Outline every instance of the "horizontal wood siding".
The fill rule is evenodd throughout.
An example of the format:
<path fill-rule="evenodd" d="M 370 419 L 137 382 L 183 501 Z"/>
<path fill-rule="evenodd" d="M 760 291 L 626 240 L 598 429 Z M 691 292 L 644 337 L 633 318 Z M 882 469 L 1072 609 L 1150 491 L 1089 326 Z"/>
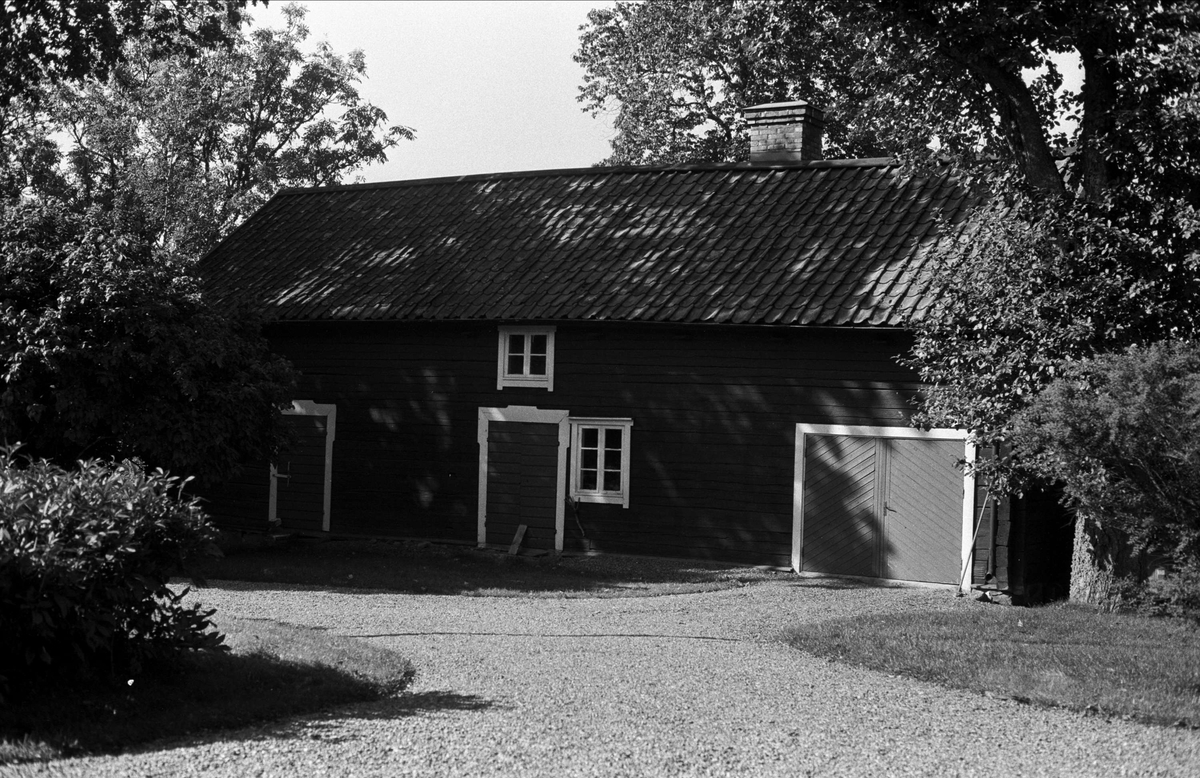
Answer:
<path fill-rule="evenodd" d="M 864 330 L 792 330 L 693 325 L 618 325 L 557 323 L 554 390 L 496 387 L 497 330 L 495 323 L 379 324 L 349 323 L 276 325 L 267 330 L 274 346 L 303 372 L 298 398 L 338 405 L 338 431 L 334 457 L 331 527 L 335 532 L 474 540 L 477 529 L 477 408 L 527 405 L 569 411 L 573 416 L 633 418 L 629 509 L 607 504 L 579 504 L 578 521 L 567 511 L 566 543 L 580 547 L 583 537 L 602 550 L 738 560 L 785 565 L 789 561 L 795 422 L 906 426 L 918 386 L 915 375 L 893 361 L 910 343 L 900 332 Z"/>
<path fill-rule="evenodd" d="M 285 426 L 294 438 L 292 445 L 280 453 L 278 466 L 276 514 L 280 520 L 282 529 L 297 531 L 321 531 L 323 522 L 324 504 L 326 438 L 327 419 L 323 416 L 305 415 L 284 415 Z"/>
<path fill-rule="evenodd" d="M 205 511 L 216 523 L 225 528 L 261 532 L 268 528 L 269 489 L 270 477 L 269 466 L 265 463 L 253 463 L 242 468 L 235 477 L 218 486 L 200 489 L 198 495 Z"/>
<path fill-rule="evenodd" d="M 556 500 L 559 451 L 559 428 L 558 424 L 515 422 L 492 422 L 489 426 L 488 449 L 488 482 L 486 536 L 488 544 L 502 545 L 511 543 L 517 530 L 523 523 L 527 528 L 522 544 L 526 548 L 554 550 L 556 537 Z"/>

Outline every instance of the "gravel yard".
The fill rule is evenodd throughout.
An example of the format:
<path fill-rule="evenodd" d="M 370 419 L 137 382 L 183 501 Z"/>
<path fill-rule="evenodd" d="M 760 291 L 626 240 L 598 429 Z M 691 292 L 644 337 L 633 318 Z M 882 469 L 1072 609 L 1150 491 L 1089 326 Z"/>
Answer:
<path fill-rule="evenodd" d="M 762 581 L 739 588 L 662 597 L 547 599 L 419 595 L 321 590 L 276 585 L 215 582 L 198 597 L 221 613 L 315 625 L 372 641 L 409 657 L 419 671 L 414 685 L 400 697 L 260 727 L 150 747 L 138 753 L 0 768 L 4 775 L 142 776 L 147 775 L 531 775 L 864 775 L 1200 775 L 1200 732 L 1141 725 L 979 696 L 812 658 L 776 642 L 781 628 L 827 617 L 905 609 L 987 607 L 932 589 L 843 588 L 835 583 L 787 578 Z"/>

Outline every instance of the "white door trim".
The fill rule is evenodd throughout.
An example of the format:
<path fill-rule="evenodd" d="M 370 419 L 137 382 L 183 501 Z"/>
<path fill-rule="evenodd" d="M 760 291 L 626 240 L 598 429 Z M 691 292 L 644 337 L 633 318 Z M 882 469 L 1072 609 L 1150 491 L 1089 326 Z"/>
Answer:
<path fill-rule="evenodd" d="M 490 422 L 517 422 L 557 424 L 559 441 L 556 482 L 555 549 L 561 551 L 563 547 L 565 512 L 567 454 L 569 447 L 569 436 L 568 411 L 562 410 L 540 409 L 535 406 L 507 406 L 503 408 L 479 407 L 477 438 L 480 448 L 478 482 L 477 545 L 482 548 L 486 543 L 486 520 L 488 453 L 488 435 Z"/>
<path fill-rule="evenodd" d="M 966 570 L 973 552 L 974 508 L 975 478 L 969 465 L 975 462 L 976 445 L 966 430 L 944 428 L 927 430 L 904 427 L 862 426 L 796 423 L 793 498 L 793 521 L 791 561 L 793 571 L 800 573 L 803 568 L 805 449 L 807 435 L 833 435 L 857 437 L 939 440 L 963 440 L 964 458 L 968 465 L 964 478 L 961 543 L 960 570 Z M 963 591 L 970 591 L 970 581 L 959 581 Z"/>
<path fill-rule="evenodd" d="M 310 400 L 294 400 L 291 408 L 282 411 L 283 415 L 327 416 L 325 438 L 322 530 L 326 532 L 330 531 L 331 493 L 333 446 L 336 436 L 336 413 L 337 409 L 335 404 L 320 404 Z M 268 518 L 273 526 L 277 520 L 277 502 L 278 472 L 276 466 L 273 462 L 270 466 L 270 478 Z"/>

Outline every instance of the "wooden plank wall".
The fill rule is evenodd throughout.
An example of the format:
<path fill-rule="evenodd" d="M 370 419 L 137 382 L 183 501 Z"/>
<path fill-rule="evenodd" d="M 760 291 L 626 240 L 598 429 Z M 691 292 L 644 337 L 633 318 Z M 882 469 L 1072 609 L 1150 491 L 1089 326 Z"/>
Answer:
<path fill-rule="evenodd" d="M 325 416 L 289 415 L 283 419 L 295 436 L 294 444 L 279 455 L 276 512 L 281 522 L 281 529 L 312 532 L 322 530 L 324 507 L 325 467 L 327 420 Z"/>
<path fill-rule="evenodd" d="M 694 325 L 557 324 L 555 390 L 496 388 L 497 329 L 494 323 L 380 324 L 345 323 L 275 325 L 267 331 L 275 348 L 294 362 L 304 375 L 296 398 L 338 405 L 338 433 L 335 445 L 331 519 L 333 532 L 474 540 L 476 530 L 477 408 L 516 405 L 568 410 L 574 416 L 633 417 L 630 505 L 580 504 L 578 524 L 567 511 L 567 544 L 581 544 L 580 524 L 594 547 L 606 550 L 787 565 L 790 552 L 795 422 L 906 426 L 918 387 L 915 375 L 894 362 L 910 343 L 901 332 L 874 330 L 793 330 Z"/>
<path fill-rule="evenodd" d="M 197 490 L 205 512 L 222 527 L 229 529 L 256 532 L 263 532 L 269 529 L 268 514 L 270 471 L 267 463 L 253 463 L 246 466 L 229 481 L 217 486 Z"/>
<path fill-rule="evenodd" d="M 489 428 L 489 446 L 488 469 L 490 481 L 487 496 L 487 511 L 486 536 L 488 544 L 511 545 L 520 525 L 527 526 L 522 543 L 527 548 L 554 550 L 556 542 L 556 467 L 558 462 L 559 424 L 511 422 L 492 422 Z"/>

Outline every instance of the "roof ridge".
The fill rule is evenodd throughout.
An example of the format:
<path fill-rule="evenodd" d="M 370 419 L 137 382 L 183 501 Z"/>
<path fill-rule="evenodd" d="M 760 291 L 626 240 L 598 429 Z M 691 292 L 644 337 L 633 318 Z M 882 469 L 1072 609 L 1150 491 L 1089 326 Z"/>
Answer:
<path fill-rule="evenodd" d="M 373 182 L 309 187 L 285 187 L 276 191 L 275 196 L 307 193 L 311 194 L 340 191 L 356 191 L 451 183 L 589 174 L 610 175 L 637 172 L 641 173 L 704 172 L 727 170 L 756 170 L 861 167 L 898 167 L 900 162 L 890 157 L 768 162 L 704 163 L 661 165 L 594 166 L 578 168 L 559 168 L 536 170 L 510 171 Z"/>

